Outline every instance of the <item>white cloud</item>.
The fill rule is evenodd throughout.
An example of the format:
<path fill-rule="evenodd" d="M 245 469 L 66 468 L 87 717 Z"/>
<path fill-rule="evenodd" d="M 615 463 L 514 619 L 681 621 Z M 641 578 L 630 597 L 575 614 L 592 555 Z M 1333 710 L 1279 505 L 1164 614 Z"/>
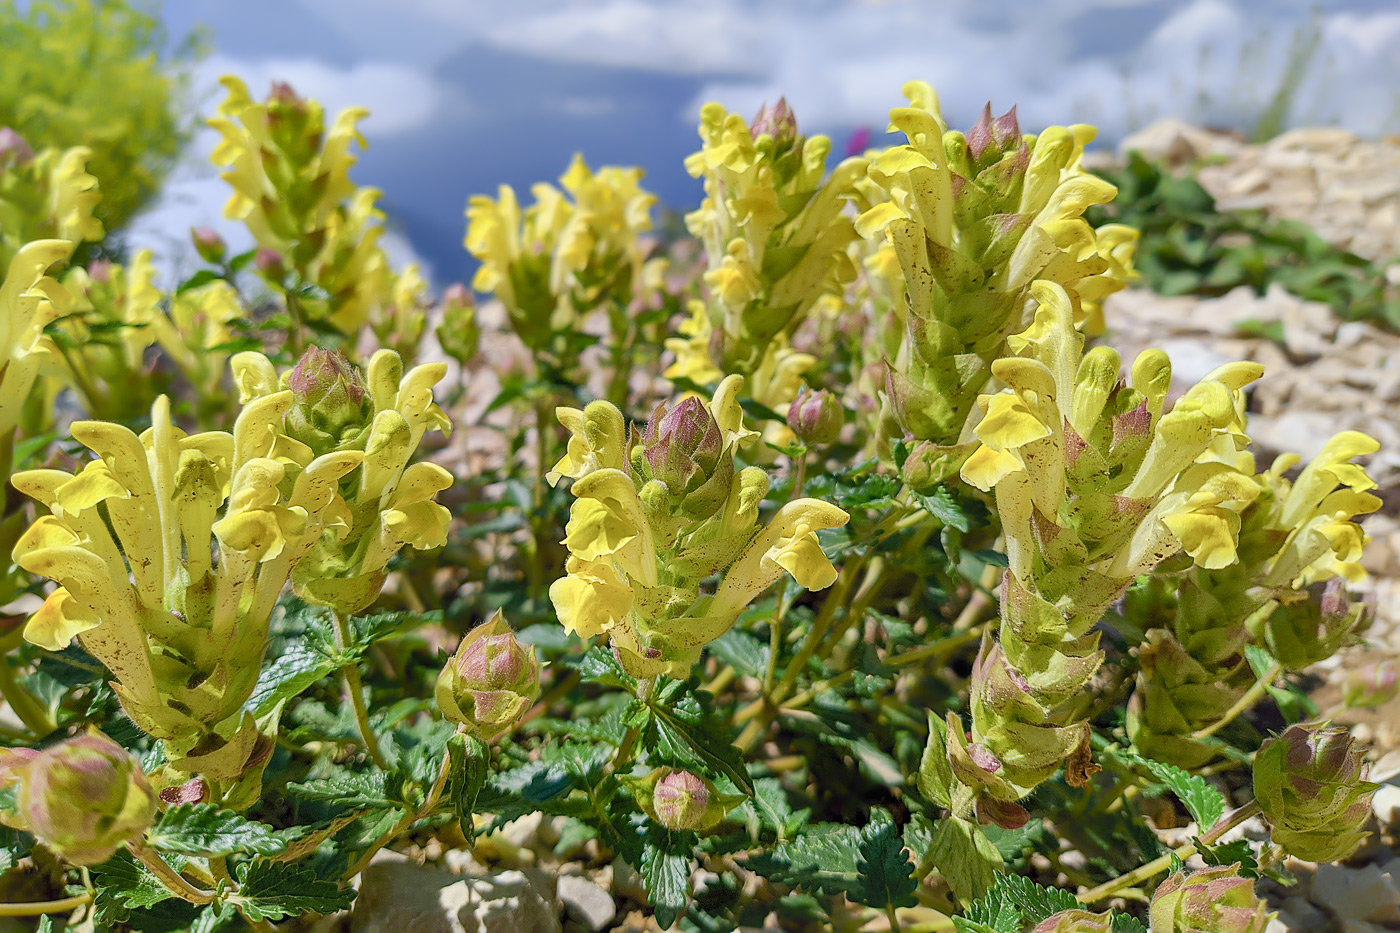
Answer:
<path fill-rule="evenodd" d="M 264 95 L 273 81 L 287 82 L 302 96 L 318 99 L 332 115 L 347 107 L 364 107 L 371 113 L 361 124 L 363 130 L 380 138 L 424 126 L 440 111 L 446 95 L 432 76 L 425 72 L 399 63 L 368 61 L 344 69 L 315 59 L 272 59 L 253 61 L 214 54 L 201 66 L 199 78 L 201 86 L 213 87 L 219 76 L 232 73 L 243 79 L 255 96 Z"/>

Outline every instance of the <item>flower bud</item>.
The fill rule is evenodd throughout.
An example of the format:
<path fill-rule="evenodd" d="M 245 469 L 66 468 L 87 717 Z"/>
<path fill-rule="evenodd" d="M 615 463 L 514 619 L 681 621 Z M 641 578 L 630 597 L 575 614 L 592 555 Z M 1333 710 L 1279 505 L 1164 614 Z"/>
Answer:
<path fill-rule="evenodd" d="M 5 781 L 18 781 L 16 812 L 22 827 L 58 855 L 78 866 L 97 865 L 112 856 L 123 844 L 140 838 L 153 823 L 157 799 L 137 761 L 115 742 L 100 733 L 94 732 L 63 741 L 42 751 L 15 749 L 5 756 Z"/>
<path fill-rule="evenodd" d="M 23 165 L 32 159 L 34 155 L 32 148 L 19 134 L 9 127 L 0 127 L 0 169 L 13 165 Z"/>
<path fill-rule="evenodd" d="M 1263 743 L 1255 758 L 1253 780 L 1255 797 L 1272 829 L 1272 839 L 1293 856 L 1307 861 L 1328 862 L 1344 858 L 1354 852 L 1368 835 L 1363 828 L 1371 809 L 1370 799 L 1377 786 L 1366 781 L 1367 767 L 1346 729 L 1332 726 L 1297 724 Z"/>
<path fill-rule="evenodd" d="M 468 633 L 439 676 L 435 693 L 439 708 L 445 718 L 463 725 L 469 733 L 486 741 L 513 726 L 537 700 L 540 691 L 538 663 L 532 651 L 518 642 L 501 612 L 497 611 L 491 620 Z"/>
<path fill-rule="evenodd" d="M 94 284 L 105 285 L 111 283 L 114 265 L 111 261 L 104 259 L 90 261 L 86 270 L 89 280 Z"/>
<path fill-rule="evenodd" d="M 287 377 L 287 387 L 293 394 L 294 402 L 286 417 L 287 433 L 309 446 L 318 455 L 337 449 L 346 449 L 354 445 L 369 428 L 374 406 L 359 371 L 339 352 L 310 346 Z"/>
<path fill-rule="evenodd" d="M 226 253 L 226 243 L 218 232 L 206 226 L 191 229 L 191 239 L 200 257 L 210 263 L 221 263 Z"/>
<path fill-rule="evenodd" d="M 455 283 L 444 290 L 442 298 L 442 319 L 435 332 L 440 345 L 449 356 L 464 365 L 475 356 L 479 342 L 479 327 L 476 320 L 475 305 L 470 291 L 460 283 Z"/>
<path fill-rule="evenodd" d="M 1112 926 L 1112 912 L 1096 913 L 1080 909 L 1068 909 L 1051 915 L 1034 927 L 1031 933 L 1110 933 Z"/>
<path fill-rule="evenodd" d="M 655 770 L 645 778 L 622 777 L 644 811 L 664 828 L 674 831 L 689 830 L 703 832 L 715 827 L 728 812 L 744 800 L 742 796 L 724 795 L 708 780 L 691 772 L 667 767 Z"/>
<path fill-rule="evenodd" d="M 807 446 L 818 446 L 832 443 L 839 435 L 845 420 L 844 409 L 834 395 L 826 390 L 811 391 L 804 384 L 787 410 L 786 423 L 796 436 Z"/>
<path fill-rule="evenodd" d="M 712 794 L 710 788 L 702 778 L 688 771 L 674 771 L 660 779 L 654 787 L 652 802 L 656 818 L 664 827 L 674 830 L 696 829 L 703 823 Z"/>
<path fill-rule="evenodd" d="M 763 105 L 751 125 L 751 134 L 755 139 L 763 134 L 772 138 L 777 148 L 785 148 L 793 144 L 798 138 L 796 119 L 783 96 L 775 105 Z"/>
<path fill-rule="evenodd" d="M 1388 658 L 1350 672 L 1343 686 L 1343 701 L 1348 708 L 1370 708 L 1386 704 L 1400 694 L 1400 680 L 1397 676 L 1396 660 Z"/>
<path fill-rule="evenodd" d="M 1312 586 L 1307 598 L 1281 607 L 1255 624 L 1267 648 L 1288 670 L 1297 671 L 1330 657 L 1342 648 L 1357 641 L 1357 636 L 1368 628 L 1374 616 L 1373 596 L 1354 601 L 1347 592 L 1345 581 L 1335 577 L 1326 583 Z"/>
<path fill-rule="evenodd" d="M 1150 927 L 1153 933 L 1264 933 L 1270 918 L 1265 903 L 1256 897 L 1252 881 L 1239 876 L 1234 866 L 1214 866 L 1190 874 L 1176 873 L 1162 883 L 1154 894 L 1149 911 Z"/>
<path fill-rule="evenodd" d="M 267 248 L 259 248 L 256 252 L 254 259 L 254 264 L 259 273 L 270 282 L 280 284 L 286 276 L 286 265 L 282 254 L 275 250 Z"/>
<path fill-rule="evenodd" d="M 641 464 L 650 478 L 661 481 L 669 492 L 675 509 L 688 517 L 702 519 L 714 513 L 723 503 L 728 494 L 733 473 L 732 457 L 724 456 L 723 435 L 709 407 L 698 396 L 684 398 L 672 411 L 666 412 L 664 404 L 659 406 L 649 421 L 642 439 Z"/>

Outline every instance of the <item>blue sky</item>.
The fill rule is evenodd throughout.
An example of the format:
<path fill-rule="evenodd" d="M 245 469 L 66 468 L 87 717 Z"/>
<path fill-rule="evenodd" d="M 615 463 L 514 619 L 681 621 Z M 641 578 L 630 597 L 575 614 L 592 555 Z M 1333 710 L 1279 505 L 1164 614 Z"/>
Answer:
<path fill-rule="evenodd" d="M 236 72 L 259 94 L 281 79 L 334 108 L 361 104 L 373 112 L 362 126 L 370 144 L 354 176 L 383 190 L 397 253 L 422 260 L 438 285 L 463 277 L 471 266 L 461 244 L 467 196 L 558 177 L 576 150 L 592 164 L 641 164 L 663 202 L 685 209 L 700 197 L 680 162 L 696 147 L 695 120 L 699 105 L 712 98 L 749 115 L 763 102 L 786 94 L 804 131 L 831 133 L 840 145 L 858 125 L 880 132 L 905 80 L 920 78 L 935 84 L 951 125 L 966 127 L 988 99 L 999 111 L 1017 103 L 1025 129 L 1072 121 L 1096 123 L 1107 143 L 1161 115 L 1178 115 L 1215 125 L 1249 127 L 1278 86 L 1299 28 L 1315 21 L 1321 41 L 1303 79 L 1291 119 L 1298 124 L 1337 123 L 1369 137 L 1400 129 L 1400 8 L 1393 0 L 914 0 L 215 0 L 164 0 L 163 16 L 174 37 L 202 24 L 215 49 L 196 74 L 196 107 L 207 113 L 217 104 L 217 76 Z M 189 268 L 184 235 L 191 224 L 219 221 L 227 192 L 206 160 L 214 140 L 208 131 L 198 134 L 160 204 L 135 225 L 132 245 L 154 247 L 169 266 Z M 234 227 L 215 223 L 236 240 Z"/>

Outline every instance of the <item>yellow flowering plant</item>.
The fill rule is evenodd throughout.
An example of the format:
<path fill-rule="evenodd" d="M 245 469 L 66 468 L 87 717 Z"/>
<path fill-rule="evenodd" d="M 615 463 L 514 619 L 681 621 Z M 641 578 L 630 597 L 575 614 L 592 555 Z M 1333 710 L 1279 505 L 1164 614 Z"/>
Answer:
<path fill-rule="evenodd" d="M 435 299 L 427 267 L 389 268 L 377 192 L 351 181 L 363 110 L 333 116 L 279 83 L 262 101 L 228 78 L 214 154 L 254 248 L 238 254 L 210 227 L 191 231 L 203 267 L 173 287 L 153 253 L 91 253 L 95 196 L 77 150 L 38 156 L 0 130 L 0 348 L 0 456 L 15 494 L 4 497 L 0 541 L 14 560 L 0 587 L 0 865 L 34 900 L 0 904 L 0 915 L 67 915 L 70 928 L 199 930 L 335 922 L 405 924 L 385 848 L 412 860 L 470 846 L 474 922 L 494 923 L 498 904 L 539 908 L 529 928 L 554 929 L 550 907 L 505 870 L 583 872 L 611 864 L 618 907 L 667 929 L 1135 931 L 1139 917 L 1180 930 L 1262 930 L 1283 858 L 1382 859 L 1389 835 L 1368 836 L 1368 752 L 1308 698 L 1309 679 L 1362 638 L 1369 620 L 1365 515 L 1381 510 L 1389 478 L 1365 463 L 1379 446 L 1364 432 L 1343 429 L 1308 462 L 1287 454 L 1261 470 L 1248 433 L 1258 362 L 1228 363 L 1183 386 L 1157 348 L 1126 362 L 1102 337 L 1104 298 L 1131 282 L 1135 232 L 1085 220 L 1116 191 L 1086 167 L 1093 130 L 1077 124 L 1024 134 L 1013 112 L 950 131 L 929 85 L 910 82 L 888 148 L 803 134 L 782 100 L 749 122 L 716 104 L 700 111 L 702 145 L 685 166 L 705 187 L 683 230 L 657 221 L 639 169 L 572 162 L 557 182 L 470 200 L 465 242 L 484 301 L 459 284 Z M 1384 707 L 1395 695 L 1390 659 L 1371 657 L 1338 705 Z"/>

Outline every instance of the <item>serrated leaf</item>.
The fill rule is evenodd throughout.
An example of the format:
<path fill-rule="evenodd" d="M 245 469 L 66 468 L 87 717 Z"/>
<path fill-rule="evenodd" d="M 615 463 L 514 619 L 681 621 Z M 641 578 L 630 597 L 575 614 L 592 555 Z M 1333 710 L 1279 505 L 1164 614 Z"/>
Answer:
<path fill-rule="evenodd" d="M 969 906 L 962 917 L 954 919 L 956 928 L 967 933 L 1019 933 L 1025 921 L 1021 911 L 1008 890 L 995 885 L 988 893 Z"/>
<path fill-rule="evenodd" d="M 693 833 L 670 833 L 657 827 L 646 835 L 638 869 L 648 893 L 657 924 L 663 929 L 669 929 L 685 913 L 692 860 L 692 853 L 683 843 L 694 840 Z"/>
<path fill-rule="evenodd" d="M 490 748 L 476 738 L 458 732 L 449 741 L 447 750 L 450 760 L 450 796 L 462 834 L 471 844 L 476 839 L 473 817 L 477 799 L 489 775 Z"/>
<path fill-rule="evenodd" d="M 286 843 L 266 824 L 250 821 L 232 811 L 224 810 L 213 804 L 187 804 L 178 804 L 165 812 L 149 837 L 148 844 L 153 848 L 189 855 L 221 857 L 236 853 L 275 855 L 284 850 Z"/>
<path fill-rule="evenodd" d="M 1057 912 L 1075 908 L 1080 906 L 1074 894 L 1066 890 L 1041 886 L 1025 876 L 1012 873 L 998 875 L 992 890 L 983 901 L 1000 899 L 1015 906 L 1024 923 L 1037 924 Z"/>
<path fill-rule="evenodd" d="M 340 774 L 333 778 L 316 779 L 288 785 L 288 789 L 295 794 L 304 798 L 358 809 L 369 808 L 394 808 L 403 805 L 403 801 L 395 799 L 390 795 L 389 778 L 383 771 Z"/>
<path fill-rule="evenodd" d="M 277 920 L 309 914 L 328 914 L 350 907 L 356 893 L 348 886 L 342 888 L 337 879 L 324 877 L 310 866 L 262 861 L 253 861 L 239 866 L 238 873 L 240 885 L 239 894 L 230 899 L 251 922 Z"/>
<path fill-rule="evenodd" d="M 731 731 L 729 721 L 714 712 L 709 694 L 691 689 L 689 684 L 674 683 L 658 691 L 647 704 L 652 714 L 651 723 L 643 730 L 642 741 L 649 755 L 682 767 L 696 767 L 724 774 L 745 794 L 752 796 L 753 785 L 745 767 L 742 755 L 728 738 Z"/>
<path fill-rule="evenodd" d="M 1196 846 L 1204 861 L 1209 865 L 1238 865 L 1240 873 L 1245 877 L 1254 878 L 1258 876 L 1258 862 L 1252 847 L 1247 839 L 1238 839 L 1226 844 L 1208 845 L 1201 842 L 1198 837 L 1195 841 Z"/>
<path fill-rule="evenodd" d="M 1196 822 L 1199 829 L 1203 832 L 1216 824 L 1224 814 L 1226 803 L 1224 796 L 1203 778 L 1191 775 L 1174 765 L 1137 756 L 1142 763 L 1165 785 L 1178 797 Z"/>
<path fill-rule="evenodd" d="M 595 646 L 587 651 L 575 665 L 582 679 L 586 682 L 613 687 L 635 693 L 637 685 L 636 680 L 622 668 L 621 664 L 609 649 L 601 646 Z"/>
<path fill-rule="evenodd" d="M 1111 915 L 1111 933 L 1149 933 L 1147 928 L 1133 916 L 1116 912 Z"/>
<path fill-rule="evenodd" d="M 913 868 L 903 847 L 901 836 L 888 811 L 878 808 L 871 811 L 870 819 L 865 828 L 838 824 L 809 824 L 794 840 L 749 857 L 744 864 L 752 870 L 777 882 L 799 886 L 811 893 L 843 894 L 860 903 L 881 908 L 892 902 L 897 906 L 911 906 L 913 893 L 917 886 L 912 877 Z"/>
<path fill-rule="evenodd" d="M 122 849 L 102 864 L 91 869 L 91 873 L 97 893 L 97 906 L 99 914 L 105 917 L 124 915 L 126 910 L 149 907 L 175 896 L 155 877 L 128 852 Z"/>
<path fill-rule="evenodd" d="M 306 644 L 297 644 L 272 661 L 263 669 L 245 707 L 256 718 L 272 710 L 279 702 L 296 696 L 338 668 L 334 659 Z"/>
<path fill-rule="evenodd" d="M 926 495 L 910 491 L 915 501 L 945 526 L 964 533 L 970 530 L 971 526 L 970 518 L 949 488 L 945 486 L 938 486 L 931 493 Z"/>

